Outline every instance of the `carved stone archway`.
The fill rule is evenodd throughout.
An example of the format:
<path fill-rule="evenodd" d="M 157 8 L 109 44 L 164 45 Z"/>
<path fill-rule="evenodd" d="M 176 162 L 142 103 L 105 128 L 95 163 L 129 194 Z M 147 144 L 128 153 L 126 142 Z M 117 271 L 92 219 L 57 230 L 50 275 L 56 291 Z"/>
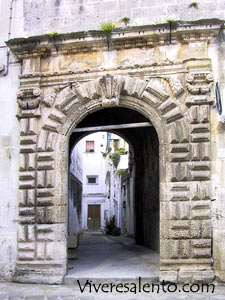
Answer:
<path fill-rule="evenodd" d="M 117 75 L 105 75 L 84 83 L 70 84 L 53 88 L 46 93 L 38 87 L 22 86 L 18 93 L 20 127 L 20 164 L 18 256 L 14 280 L 22 282 L 61 283 L 66 272 L 67 260 L 67 177 L 68 141 L 73 128 L 88 114 L 106 107 L 126 107 L 140 112 L 152 122 L 158 134 L 160 151 L 160 269 L 161 279 L 173 281 L 197 281 L 200 275 L 202 280 L 212 280 L 214 275 L 212 268 L 211 247 L 210 194 L 210 105 L 212 101 L 210 97 L 212 82 L 212 76 L 210 72 L 195 72 L 186 74 L 187 89 L 178 81 L 170 81 L 171 90 L 163 79 L 146 81 L 137 78 Z M 181 93 L 185 93 L 185 103 L 179 102 L 177 98 Z"/>

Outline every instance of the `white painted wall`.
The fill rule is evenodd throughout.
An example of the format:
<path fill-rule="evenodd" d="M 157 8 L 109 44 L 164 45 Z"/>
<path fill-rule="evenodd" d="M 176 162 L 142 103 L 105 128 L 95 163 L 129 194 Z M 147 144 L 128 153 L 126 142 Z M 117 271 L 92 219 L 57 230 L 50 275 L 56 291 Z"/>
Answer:
<path fill-rule="evenodd" d="M 82 183 L 83 183 L 83 144 L 79 142 L 78 142 L 74 148 L 71 154 L 70 172 Z"/>
<path fill-rule="evenodd" d="M 17 109 L 16 94 L 18 87 L 18 77 L 20 73 L 20 64 L 15 62 L 18 60 L 10 53 L 9 62 L 8 76 L 3 76 L 0 73 L 0 196 L 0 218 L 1 222 L 0 227 L 0 280 L 11 280 L 14 271 L 17 252 L 17 239 L 18 207 L 18 201 L 17 197 L 18 193 L 19 145 L 19 124 L 16 115 Z M 0 0 L 0 64 L 7 65 L 7 52 L 8 50 L 4 42 L 10 37 L 9 30 L 10 5 L 12 1 Z M 16 16 L 15 11 L 11 12 L 14 18 Z"/>
<path fill-rule="evenodd" d="M 70 167 L 74 174 L 76 173 L 76 160 L 75 156 L 76 154 L 79 158 L 81 154 L 83 158 L 83 191 L 82 214 L 82 226 L 83 230 L 87 230 L 88 205 L 93 204 L 97 204 L 101 205 L 101 229 L 104 229 L 105 225 L 105 221 L 114 215 L 118 216 L 118 226 L 120 218 L 119 216 L 120 204 L 120 186 L 119 177 L 114 175 L 116 170 L 113 166 L 108 154 L 105 158 L 102 153 L 106 152 L 107 136 L 107 132 L 98 132 L 86 136 L 76 145 L 73 151 L 73 166 Z M 119 139 L 119 147 L 126 147 L 128 150 L 128 144 L 120 137 L 112 133 L 110 146 L 113 153 L 113 139 Z M 121 159 L 117 169 L 126 169 L 128 166 L 128 154 L 126 155 L 121 155 Z M 94 152 L 86 152 L 86 141 L 94 141 Z M 97 176 L 97 184 L 87 184 L 87 176 Z M 110 183 L 110 194 L 108 193 L 109 187 L 107 184 L 106 175 L 109 171 L 111 180 Z"/>

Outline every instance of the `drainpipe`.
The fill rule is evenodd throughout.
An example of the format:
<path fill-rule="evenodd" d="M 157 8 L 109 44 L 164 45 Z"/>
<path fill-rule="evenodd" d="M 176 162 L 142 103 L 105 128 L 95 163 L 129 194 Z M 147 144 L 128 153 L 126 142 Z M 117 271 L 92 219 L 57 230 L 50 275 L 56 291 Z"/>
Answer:
<path fill-rule="evenodd" d="M 0 64 L 0 75 L 2 76 L 6 76 L 8 74 L 9 66 L 10 53 L 10 49 L 6 46 L 4 47 L 7 49 L 6 60 L 6 67 L 4 64 Z M 14 0 L 11 0 L 10 9 L 9 25 L 8 36 L 8 40 L 10 39 L 11 33 L 12 17 L 13 4 Z"/>

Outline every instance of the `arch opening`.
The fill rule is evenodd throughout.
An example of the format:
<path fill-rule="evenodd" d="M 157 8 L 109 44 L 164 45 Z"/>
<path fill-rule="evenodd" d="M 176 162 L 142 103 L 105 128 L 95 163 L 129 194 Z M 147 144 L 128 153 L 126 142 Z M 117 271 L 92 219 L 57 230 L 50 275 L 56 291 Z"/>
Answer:
<path fill-rule="evenodd" d="M 132 200 L 133 209 L 129 217 L 132 218 L 133 230 L 127 231 L 122 228 L 121 233 L 133 237 L 137 245 L 143 245 L 159 253 L 159 143 L 157 134 L 154 126 L 149 127 L 121 128 L 116 128 L 109 131 L 119 136 L 126 140 L 129 144 L 129 163 L 127 176 L 121 177 L 121 198 L 128 197 Z M 137 111 L 122 107 L 116 107 L 114 108 L 106 108 L 92 113 L 87 116 L 80 122 L 76 128 L 84 128 L 100 126 L 137 123 L 148 122 L 150 121 Z M 73 132 L 70 137 L 69 144 L 69 158 L 75 146 L 83 138 L 88 136 L 90 133 L 87 128 L 87 131 L 81 132 Z M 121 220 L 117 223 L 123 228 L 124 208 L 122 202 L 121 209 Z M 125 197 L 125 189 L 129 192 Z M 106 224 L 100 224 L 104 227 Z"/>

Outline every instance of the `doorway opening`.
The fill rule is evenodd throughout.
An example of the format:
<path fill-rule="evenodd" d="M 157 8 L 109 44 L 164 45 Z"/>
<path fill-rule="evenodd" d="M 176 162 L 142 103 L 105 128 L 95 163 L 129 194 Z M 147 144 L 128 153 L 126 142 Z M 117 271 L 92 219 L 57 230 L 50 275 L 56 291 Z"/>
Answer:
<path fill-rule="evenodd" d="M 117 192 L 120 193 L 119 205 L 112 205 L 118 212 L 114 214 L 109 208 L 108 212 L 101 207 L 98 183 L 100 179 L 98 174 L 86 174 L 85 183 L 89 186 L 96 188 L 96 195 L 95 201 L 84 202 L 85 195 L 83 191 L 84 176 L 81 180 L 69 174 L 68 234 L 68 257 L 79 260 L 79 240 L 82 241 L 82 234 L 86 229 L 88 234 L 91 232 L 97 233 L 105 230 L 106 225 L 115 214 L 116 218 L 116 225 L 120 230 L 120 239 L 125 238 L 128 244 L 131 240 L 134 241 L 134 245 L 140 245 L 153 250 L 151 257 L 144 253 L 145 260 L 155 261 L 158 269 L 158 254 L 160 249 L 159 240 L 159 221 L 160 217 L 159 200 L 159 143 L 157 134 L 154 128 L 147 118 L 134 110 L 117 106 L 116 108 L 107 108 L 100 110 L 88 115 L 80 122 L 71 135 L 69 144 L 70 158 L 70 171 L 73 157 L 80 157 L 76 146 L 85 136 L 85 146 L 86 150 L 91 157 L 95 152 L 95 141 L 89 137 L 91 133 L 96 132 L 100 135 L 105 134 L 106 138 L 110 135 L 118 136 L 128 142 L 129 145 L 127 154 L 128 160 L 128 165 L 121 173 L 115 168 L 114 172 L 118 173 L 120 178 Z M 106 172 L 105 177 L 105 186 L 110 187 L 110 172 Z M 114 200 L 109 189 L 103 197 L 111 197 L 111 205 Z M 119 147 L 117 139 L 113 139 L 114 152 Z M 87 271 L 84 263 L 80 266 L 78 262 L 77 268 Z M 74 167 L 79 174 L 79 164 L 73 162 Z M 86 243 L 89 244 L 93 236 L 86 239 Z M 108 155 L 106 148 L 102 155 Z M 82 227 L 86 219 L 86 228 Z M 82 206 L 86 203 L 86 210 Z M 130 268 L 126 266 L 127 271 Z M 149 277 L 151 272 L 149 268 Z"/>

